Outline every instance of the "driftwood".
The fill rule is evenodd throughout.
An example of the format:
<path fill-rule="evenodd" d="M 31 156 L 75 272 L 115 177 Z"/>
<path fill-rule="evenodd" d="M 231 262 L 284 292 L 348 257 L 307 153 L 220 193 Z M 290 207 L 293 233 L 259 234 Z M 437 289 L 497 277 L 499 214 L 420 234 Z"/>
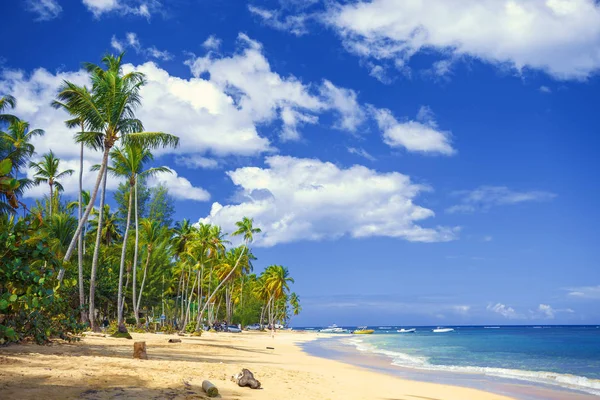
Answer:
<path fill-rule="evenodd" d="M 244 368 L 241 372 L 233 376 L 232 375 L 232 380 L 237 383 L 241 387 L 249 387 L 252 389 L 260 389 L 261 385 L 260 381 L 256 380 L 252 372 Z"/>
<path fill-rule="evenodd" d="M 169 339 L 168 342 L 171 343 L 180 343 L 182 342 L 181 339 Z"/>
<path fill-rule="evenodd" d="M 266 347 L 266 349 L 274 350 L 274 347 Z"/>
<path fill-rule="evenodd" d="M 146 342 L 134 342 L 133 358 L 140 359 L 148 359 L 148 358 L 146 350 Z"/>
<path fill-rule="evenodd" d="M 205 379 L 202 383 L 202 387 L 209 397 L 215 397 L 219 394 L 218 392 L 218 388 L 209 381 Z"/>

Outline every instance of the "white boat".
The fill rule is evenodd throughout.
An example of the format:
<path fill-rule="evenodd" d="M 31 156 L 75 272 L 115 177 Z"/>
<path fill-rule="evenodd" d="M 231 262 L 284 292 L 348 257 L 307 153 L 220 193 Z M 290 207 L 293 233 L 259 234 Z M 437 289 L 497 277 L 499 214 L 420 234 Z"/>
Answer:
<path fill-rule="evenodd" d="M 324 333 L 349 333 L 349 331 L 347 329 L 341 328 L 334 324 L 326 328 L 320 330 L 319 332 Z"/>
<path fill-rule="evenodd" d="M 397 330 L 398 333 L 412 333 L 416 332 L 416 328 L 404 329 L 405 328 Z"/>
<path fill-rule="evenodd" d="M 437 333 L 443 333 L 455 331 L 454 330 L 453 328 L 442 328 L 438 327 L 438 328 L 432 330 L 432 332 Z"/>

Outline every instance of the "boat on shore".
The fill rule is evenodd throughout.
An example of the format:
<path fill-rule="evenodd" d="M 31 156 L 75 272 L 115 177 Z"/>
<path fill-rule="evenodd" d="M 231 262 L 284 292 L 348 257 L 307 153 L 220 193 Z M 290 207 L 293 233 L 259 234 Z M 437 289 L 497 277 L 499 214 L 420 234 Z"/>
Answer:
<path fill-rule="evenodd" d="M 332 325 L 326 328 L 319 330 L 320 333 L 348 333 L 350 332 L 346 329 L 339 327 L 335 324 Z"/>
<path fill-rule="evenodd" d="M 372 329 L 368 329 L 367 326 L 362 326 L 364 327 L 359 327 L 351 333 L 356 334 L 373 334 L 374 332 L 374 330 Z"/>
<path fill-rule="evenodd" d="M 403 328 L 396 331 L 399 333 L 414 333 L 416 332 L 416 328 L 412 328 L 406 329 Z"/>
<path fill-rule="evenodd" d="M 453 328 L 443 328 L 439 327 L 437 328 L 432 330 L 432 332 L 437 333 L 443 333 L 455 331 L 454 330 Z"/>

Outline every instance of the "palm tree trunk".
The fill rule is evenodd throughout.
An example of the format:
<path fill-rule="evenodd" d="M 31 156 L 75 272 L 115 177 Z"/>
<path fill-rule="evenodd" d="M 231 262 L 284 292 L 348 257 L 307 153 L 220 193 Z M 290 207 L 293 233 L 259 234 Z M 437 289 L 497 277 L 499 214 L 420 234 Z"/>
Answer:
<path fill-rule="evenodd" d="M 189 292 L 189 296 L 188 301 L 186 314 L 184 322 L 185 322 L 184 326 L 182 328 L 184 330 L 190 320 L 190 317 L 191 303 L 194 291 L 198 277 L 196 276 L 194 283 L 191 288 Z"/>
<path fill-rule="evenodd" d="M 89 315 L 90 327 L 92 331 L 95 329 L 95 298 L 96 278 L 100 246 L 103 217 L 103 211 L 106 195 L 106 190 L 107 168 L 104 169 L 104 174 L 98 219 L 98 224 L 97 233 L 93 257 L 91 274 L 90 279 L 90 287 L 89 310 Z"/>
<path fill-rule="evenodd" d="M 199 286 L 199 299 L 202 299 L 203 295 L 203 291 L 202 286 L 204 267 L 204 263 L 201 264 L 201 265 Z M 198 317 L 196 328 L 196 330 L 199 330 L 200 324 L 202 324 L 202 318 L 203 312 L 200 311 L 200 304 L 199 302 Z"/>
<path fill-rule="evenodd" d="M 65 255 L 63 262 L 68 262 L 75 248 L 76 243 L 84 224 L 86 223 L 88 219 L 94 204 L 102 181 L 106 171 L 109 157 L 110 147 L 106 146 L 105 147 L 101 165 L 91 197 L 90 201 L 80 221 Z M 64 268 L 61 268 L 58 278 L 59 282 L 61 281 L 64 276 Z"/>
<path fill-rule="evenodd" d="M 247 247 L 247 242 L 246 244 L 242 250 L 239 257 L 235 264 L 235 265 L 229 273 L 225 278 L 225 279 L 220 282 L 212 293 L 207 300 L 202 310 L 202 312 L 203 312 L 207 305 L 224 283 L 228 281 L 228 280 L 235 271 Z"/>
<path fill-rule="evenodd" d="M 49 216 L 52 217 L 53 195 L 53 185 L 50 183 L 49 185 L 50 189 L 49 210 Z"/>
<path fill-rule="evenodd" d="M 145 265 L 143 277 L 142 282 L 140 288 L 139 296 L 137 301 L 137 305 L 135 310 L 136 318 L 136 323 L 139 327 L 140 323 L 139 318 L 139 310 L 141 302 L 144 286 L 147 274 L 148 267 L 150 260 L 152 251 L 150 249 L 148 252 L 147 259 Z"/>
<path fill-rule="evenodd" d="M 84 287 L 83 270 L 83 236 L 84 232 L 81 229 L 78 239 L 78 270 L 79 296 L 81 311 L 81 322 L 84 323 L 87 321 L 87 314 L 84 309 L 85 299 Z M 80 167 L 79 178 L 78 217 L 78 221 L 81 221 L 83 212 L 82 205 L 82 197 L 83 165 L 83 157 L 84 145 L 82 141 L 80 152 Z M 82 130 L 83 132 L 83 125 Z"/>
<path fill-rule="evenodd" d="M 135 218 L 135 235 L 134 258 L 133 263 L 132 292 L 132 296 L 133 308 L 137 325 L 139 325 L 139 319 L 138 310 L 136 304 L 137 273 L 138 250 L 139 240 L 138 217 L 138 208 L 137 185 L 137 175 L 135 178 L 134 196 Z"/>
<path fill-rule="evenodd" d="M 123 278 L 125 263 L 127 242 L 130 224 L 131 220 L 132 202 L 133 189 L 130 185 L 130 190 L 129 197 L 127 219 L 126 226 L 123 238 L 123 242 L 121 255 L 119 275 L 118 292 L 118 314 L 117 323 L 119 327 L 123 324 Z"/>

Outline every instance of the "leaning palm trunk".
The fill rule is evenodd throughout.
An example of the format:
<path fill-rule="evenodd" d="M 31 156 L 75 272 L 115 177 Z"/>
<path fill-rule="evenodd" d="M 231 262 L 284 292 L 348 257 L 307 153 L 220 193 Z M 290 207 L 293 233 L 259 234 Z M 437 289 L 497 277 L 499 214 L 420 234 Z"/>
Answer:
<path fill-rule="evenodd" d="M 187 309 L 183 326 L 182 325 L 182 330 L 185 330 L 185 328 L 190 320 L 190 316 L 191 304 L 194 292 L 194 289 L 196 285 L 198 278 L 197 274 L 195 280 L 190 290 L 189 295 L 187 307 Z"/>
<path fill-rule="evenodd" d="M 244 252 L 247 248 L 247 244 L 246 244 L 240 253 L 240 255 L 231 271 L 228 274 L 217 286 L 210 296 L 209 296 L 204 305 L 201 312 L 204 312 L 205 309 L 217 292 L 222 286 L 233 274 L 237 268 L 237 267 L 243 256 Z"/>
<path fill-rule="evenodd" d="M 106 187 L 107 169 L 104 169 L 103 185 L 99 209 L 97 233 L 92 263 L 92 267 L 90 279 L 89 316 L 91 330 L 95 330 L 95 297 L 96 279 L 100 246 L 101 240 L 101 235 L 103 219 L 103 210 L 106 194 Z"/>
<path fill-rule="evenodd" d="M 88 219 L 94 204 L 101 184 L 104 176 L 106 175 L 108 160 L 110 150 L 109 146 L 105 146 L 102 161 L 91 197 L 88 205 L 80 221 L 73 237 L 64 257 L 63 262 L 68 262 L 75 248 L 76 243 L 85 223 L 86 223 Z M 58 278 L 59 282 L 61 282 L 64 276 L 64 267 L 59 271 Z"/>
<path fill-rule="evenodd" d="M 135 315 L 136 325 L 139 325 L 139 317 L 136 302 L 137 275 L 137 267 L 138 255 L 139 239 L 138 216 L 138 208 L 137 185 L 137 175 L 135 178 L 134 194 L 135 198 L 134 200 L 135 202 L 134 206 L 135 208 L 135 236 L 134 255 L 133 266 L 132 289 L 132 296 L 133 308 Z"/>
<path fill-rule="evenodd" d="M 87 319 L 87 314 L 84 309 L 85 299 L 84 287 L 83 270 L 83 252 L 84 244 L 83 239 L 84 231 L 81 229 L 78 239 L 78 270 L 79 296 L 81 311 L 81 322 L 85 323 Z M 83 164 L 83 157 L 84 145 L 82 141 L 80 152 L 80 160 L 79 183 L 78 214 L 78 221 L 81 221 L 83 212 L 82 205 L 83 200 L 82 198 Z M 82 130 L 83 132 L 83 125 Z"/>
<path fill-rule="evenodd" d="M 198 317 L 196 326 L 195 330 L 199 330 L 201 323 L 202 325 L 202 320 L 203 312 L 200 311 L 200 302 L 203 296 L 203 292 L 201 283 L 203 280 L 204 267 L 204 263 L 202 263 L 201 266 L 201 270 L 199 286 L 199 300 L 198 313 Z"/>
<path fill-rule="evenodd" d="M 136 306 L 134 312 L 135 312 L 136 320 L 136 325 L 140 325 L 139 315 L 139 311 L 142 297 L 146 278 L 147 274 L 148 266 L 150 261 L 152 250 L 150 245 L 148 245 L 148 252 L 147 259 L 145 264 L 143 277 L 142 282 L 140 287 L 140 291 Z M 135 303 L 135 298 L 134 301 Z"/>
<path fill-rule="evenodd" d="M 130 184 L 130 189 L 128 207 L 126 226 L 123 238 L 123 242 L 121 256 L 119 273 L 118 294 L 118 300 L 117 304 L 118 308 L 118 321 L 117 323 L 120 328 L 123 324 L 123 278 L 125 263 L 127 243 L 128 236 L 131 219 L 132 199 L 133 190 Z"/>

